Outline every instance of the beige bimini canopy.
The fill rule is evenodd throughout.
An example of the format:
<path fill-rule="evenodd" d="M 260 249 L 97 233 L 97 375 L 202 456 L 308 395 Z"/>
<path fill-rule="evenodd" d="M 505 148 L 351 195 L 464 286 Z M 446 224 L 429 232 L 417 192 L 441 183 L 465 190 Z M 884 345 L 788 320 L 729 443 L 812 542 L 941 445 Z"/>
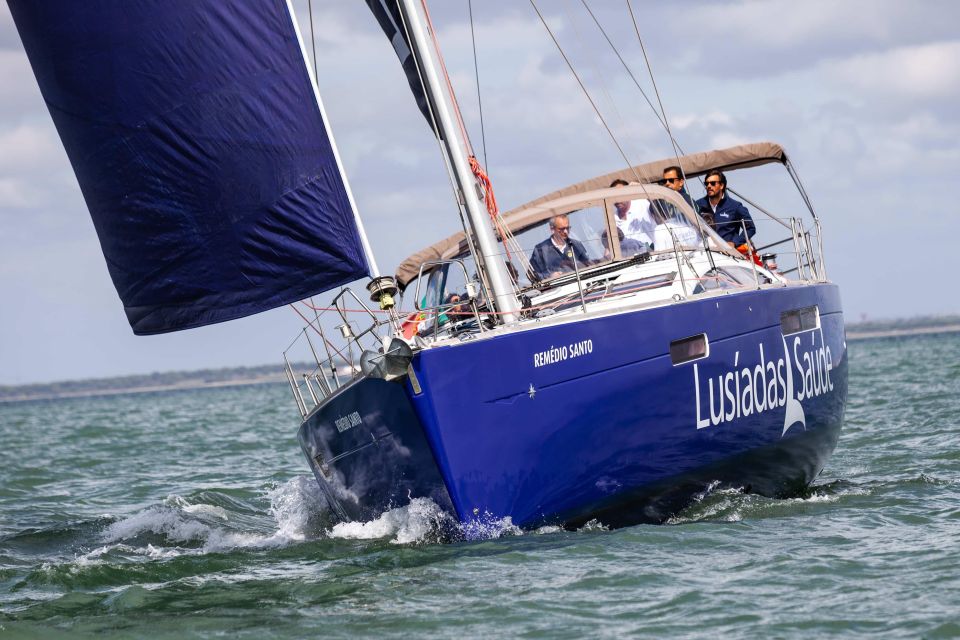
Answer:
<path fill-rule="evenodd" d="M 511 233 L 530 225 L 530 216 L 523 213 L 544 203 L 598 189 L 607 188 L 615 179 L 622 179 L 630 183 L 654 183 L 660 180 L 666 167 L 680 164 L 687 179 L 703 175 L 714 169 L 726 171 L 774 163 L 786 164 L 788 155 L 780 145 L 770 142 L 760 142 L 682 156 L 678 159 L 674 157 L 634 166 L 599 176 L 552 192 L 502 214 L 504 221 Z M 468 251 L 464 232 L 460 231 L 409 256 L 398 266 L 395 276 L 401 290 L 419 274 L 420 267 L 425 261 L 449 259 Z"/>

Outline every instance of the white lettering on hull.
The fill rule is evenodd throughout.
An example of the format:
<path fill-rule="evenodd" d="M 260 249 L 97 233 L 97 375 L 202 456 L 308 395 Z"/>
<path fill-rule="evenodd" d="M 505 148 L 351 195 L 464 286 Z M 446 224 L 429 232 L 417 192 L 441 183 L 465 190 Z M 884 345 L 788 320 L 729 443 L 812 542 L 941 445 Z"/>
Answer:
<path fill-rule="evenodd" d="M 553 346 L 544 351 L 537 352 L 533 354 L 533 363 L 535 368 L 537 368 L 592 354 L 593 350 L 592 338 L 557 347 Z"/>
<path fill-rule="evenodd" d="M 341 433 L 362 423 L 362 419 L 358 412 L 355 411 L 347 415 L 337 418 L 334 422 L 336 429 Z"/>
<path fill-rule="evenodd" d="M 701 380 L 698 363 L 693 363 L 696 411 L 696 429 L 703 429 L 785 407 L 786 413 L 783 434 L 795 424 L 799 423 L 806 429 L 806 421 L 801 402 L 834 391 L 832 376 L 833 360 L 830 347 L 824 344 L 822 330 L 810 332 L 809 346 L 802 334 L 795 335 L 789 348 L 787 338 L 783 338 L 784 353 L 782 357 L 768 360 L 763 342 L 758 345 L 758 360 L 740 367 L 741 351 L 735 353 L 732 368 Z M 821 338 L 817 347 L 817 334 Z"/>

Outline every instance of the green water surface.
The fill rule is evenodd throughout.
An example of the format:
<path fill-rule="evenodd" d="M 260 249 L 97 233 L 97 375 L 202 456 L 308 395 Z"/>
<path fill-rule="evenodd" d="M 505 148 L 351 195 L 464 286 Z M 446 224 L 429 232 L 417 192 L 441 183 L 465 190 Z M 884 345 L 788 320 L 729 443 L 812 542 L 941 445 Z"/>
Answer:
<path fill-rule="evenodd" d="M 594 636 L 805 638 L 824 636 L 958 637 L 960 628 L 960 334 L 851 342 L 850 396 L 839 447 L 809 497 L 781 501 L 727 491 L 711 493 L 665 526 L 646 525 L 611 531 L 591 526 L 573 533 L 552 529 L 521 533 L 507 526 L 492 527 L 482 542 L 439 543 L 436 506 L 421 500 L 371 523 L 333 526 L 296 443 L 297 414 L 287 388 L 277 385 L 0 405 L 0 637 L 234 637 L 249 638 L 399 636 L 576 638 Z"/>

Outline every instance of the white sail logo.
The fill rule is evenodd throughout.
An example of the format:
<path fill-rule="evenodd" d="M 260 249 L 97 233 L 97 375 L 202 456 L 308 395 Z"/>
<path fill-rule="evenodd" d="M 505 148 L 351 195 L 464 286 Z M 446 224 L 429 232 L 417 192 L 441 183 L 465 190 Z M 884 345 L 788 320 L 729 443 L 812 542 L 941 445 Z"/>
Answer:
<path fill-rule="evenodd" d="M 809 345 L 804 334 L 782 337 L 783 357 L 767 360 L 763 342 L 758 345 L 758 360 L 742 366 L 739 349 L 734 355 L 733 368 L 725 370 L 701 380 L 698 363 L 694 363 L 694 376 L 696 411 L 696 428 L 701 429 L 722 424 L 784 407 L 785 413 L 781 438 L 794 425 L 799 424 L 806 430 L 806 417 L 802 402 L 806 399 L 817 397 L 833 390 L 834 386 L 831 376 L 833 362 L 830 347 L 824 344 L 822 329 L 808 331 Z"/>

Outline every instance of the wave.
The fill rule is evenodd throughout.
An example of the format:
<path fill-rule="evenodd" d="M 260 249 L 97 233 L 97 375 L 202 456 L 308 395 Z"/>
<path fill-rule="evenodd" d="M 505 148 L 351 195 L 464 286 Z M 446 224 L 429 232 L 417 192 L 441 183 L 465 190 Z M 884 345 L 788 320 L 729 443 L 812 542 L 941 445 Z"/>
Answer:
<path fill-rule="evenodd" d="M 184 496 L 173 494 L 162 501 L 125 517 L 107 516 L 44 530 L 23 531 L 4 540 L 6 548 L 31 555 L 30 549 L 50 558 L 51 546 L 59 549 L 61 559 L 80 568 L 89 565 L 162 560 L 241 550 L 269 550 L 325 540 L 381 541 L 396 545 L 416 545 L 489 540 L 511 536 L 560 534 L 567 530 L 558 526 L 544 526 L 535 530 L 522 530 L 509 519 L 483 514 L 463 523 L 428 498 L 414 498 L 365 522 L 336 522 L 313 476 L 301 475 L 264 489 L 259 497 L 238 497 L 236 493 L 206 489 Z M 788 516 L 815 505 L 833 503 L 847 496 L 875 493 L 883 488 L 837 480 L 810 488 L 804 495 L 787 499 L 773 499 L 713 484 L 695 498 L 692 504 L 666 522 L 672 525 L 707 521 L 736 522 L 748 519 Z M 916 484 L 939 485 L 945 481 L 923 474 L 908 481 Z M 607 530 L 603 524 L 592 520 L 579 529 L 582 534 Z"/>
<path fill-rule="evenodd" d="M 397 544 L 408 544 L 434 541 L 439 542 L 446 541 L 457 526 L 456 520 L 429 498 L 413 498 L 408 505 L 388 510 L 378 517 L 367 522 L 344 522 L 336 524 L 326 533 L 330 538 L 365 540 L 390 538 L 391 542 Z"/>
<path fill-rule="evenodd" d="M 205 491 L 191 498 L 175 495 L 168 496 L 162 503 L 150 506 L 139 512 L 107 524 L 100 534 L 97 547 L 80 558 L 84 562 L 94 561 L 114 551 L 133 553 L 152 559 L 162 559 L 181 555 L 223 552 L 240 549 L 267 549 L 323 539 L 382 540 L 401 545 L 439 543 L 463 540 L 484 540 L 523 533 L 509 518 L 495 518 L 486 514 L 463 524 L 428 498 L 412 498 L 408 504 L 393 508 L 366 522 L 335 522 L 314 479 L 309 476 L 298 476 L 266 491 L 264 495 L 269 504 L 265 511 L 242 508 L 242 504 L 230 504 L 215 492 Z M 547 533 L 560 528 L 545 527 L 539 533 Z M 244 511 L 253 511 L 254 518 Z"/>
<path fill-rule="evenodd" d="M 277 548 L 319 537 L 328 514 L 316 483 L 306 476 L 300 476 L 265 491 L 265 497 L 270 503 L 265 513 L 226 496 L 217 497 L 216 492 L 201 492 L 199 500 L 176 495 L 168 496 L 161 504 L 153 505 L 133 515 L 116 520 L 103 529 L 99 541 L 104 545 L 85 555 L 89 559 L 96 559 L 109 550 L 122 547 L 152 558 L 165 558 L 190 553 L 209 553 L 251 548 Z"/>
<path fill-rule="evenodd" d="M 703 491 L 695 496 L 689 505 L 666 521 L 668 525 L 686 524 L 697 522 L 739 522 L 745 519 L 753 519 L 788 516 L 808 507 L 820 504 L 835 503 L 846 497 L 867 495 L 871 493 L 869 488 L 844 480 L 836 480 L 822 485 L 812 485 L 799 495 L 786 498 L 774 498 L 746 492 L 741 488 L 723 486 L 718 482 L 712 483 Z"/>

